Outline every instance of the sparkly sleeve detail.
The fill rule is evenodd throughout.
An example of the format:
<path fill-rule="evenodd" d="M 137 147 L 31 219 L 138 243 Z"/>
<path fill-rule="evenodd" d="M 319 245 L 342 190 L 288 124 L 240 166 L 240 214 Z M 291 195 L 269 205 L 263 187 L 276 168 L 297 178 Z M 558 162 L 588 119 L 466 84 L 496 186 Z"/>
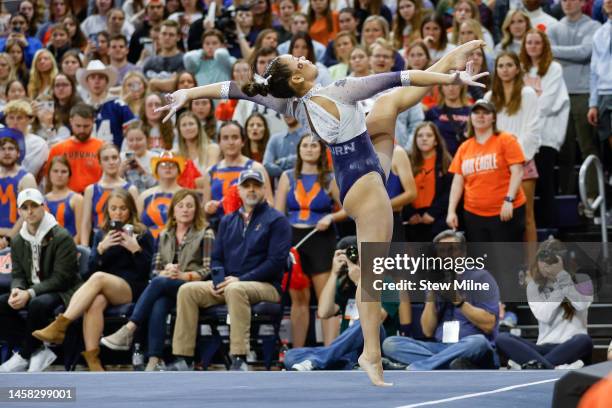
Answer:
<path fill-rule="evenodd" d="M 264 106 L 282 114 L 284 114 L 288 112 L 289 99 L 277 98 L 269 95 L 267 96 L 257 95 L 252 97 L 248 96 L 243 92 L 235 81 L 228 81 L 223 83 L 221 90 L 221 95 L 223 98 L 226 84 L 228 88 L 226 99 L 237 99 L 248 100 Z"/>
<path fill-rule="evenodd" d="M 229 99 L 229 94 L 231 81 L 225 81 L 221 83 L 220 99 Z"/>
<path fill-rule="evenodd" d="M 400 81 L 402 86 L 410 86 L 410 76 L 409 71 L 406 70 L 402 70 L 400 74 Z"/>
<path fill-rule="evenodd" d="M 403 85 L 402 81 L 400 78 L 400 72 L 391 72 L 389 73 L 384 73 L 355 78 L 356 77 L 348 77 L 344 79 L 336 81 L 332 84 L 321 89 L 317 94 L 329 97 L 334 100 L 342 103 L 353 104 L 359 101 L 368 99 L 383 91 Z"/>

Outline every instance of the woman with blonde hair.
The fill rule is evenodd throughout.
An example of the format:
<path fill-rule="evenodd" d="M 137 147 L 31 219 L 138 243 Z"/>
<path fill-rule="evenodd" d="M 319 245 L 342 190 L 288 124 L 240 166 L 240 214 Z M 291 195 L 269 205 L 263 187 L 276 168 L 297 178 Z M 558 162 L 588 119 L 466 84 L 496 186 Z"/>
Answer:
<path fill-rule="evenodd" d="M 4 100 L 2 97 L 5 93 L 6 87 L 8 83 L 16 77 L 12 59 L 11 59 L 10 55 L 5 52 L 1 52 L 0 55 L 0 99 Z"/>
<path fill-rule="evenodd" d="M 345 78 L 350 73 L 349 65 L 350 59 L 350 55 L 355 46 L 357 46 L 357 40 L 353 34 L 347 31 L 340 31 L 337 35 L 333 43 L 334 51 L 338 63 L 328 68 L 332 80 L 339 80 Z"/>
<path fill-rule="evenodd" d="M 457 0 L 453 6 L 453 23 L 448 35 L 450 42 L 456 45 L 460 45 L 459 41 L 459 32 L 461 24 L 468 19 L 472 19 L 478 22 L 481 27 L 481 31 L 483 32 L 483 36 L 489 50 L 493 49 L 495 45 L 491 34 L 480 22 L 480 12 L 478 7 L 474 1 L 470 0 Z"/>
<path fill-rule="evenodd" d="M 153 271 L 154 277 L 148 285 L 139 299 L 127 323 L 114 333 L 101 339 L 101 344 L 113 350 L 130 350 L 136 329 L 147 326 L 148 335 L 147 348 L 148 362 L 145 371 L 162 370 L 164 366 L 163 358 L 164 342 L 166 334 L 168 314 L 176 304 L 177 295 L 180 287 L 187 282 L 204 280 L 210 273 L 210 266 L 214 237 L 214 233 L 206 220 L 198 193 L 194 190 L 180 189 L 172 196 L 168 211 L 168 220 L 159 238 L 157 250 L 154 258 Z"/>
<path fill-rule="evenodd" d="M 137 300 L 147 285 L 151 266 L 154 243 L 151 235 L 144 225 L 139 222 L 135 203 L 131 194 L 122 189 L 116 189 L 109 194 L 108 201 L 104 208 L 104 219 L 95 235 L 89 260 L 89 277 L 73 296 L 65 312 L 61 314 L 49 325 L 43 329 L 35 331 L 32 335 L 42 341 L 54 344 L 63 344 L 67 327 L 74 321 L 83 315 L 83 335 L 86 349 L 82 354 L 86 361 L 90 371 L 104 371 L 99 358 L 99 343 L 104 327 L 104 310 L 110 305 L 118 305 L 131 303 Z"/>
<path fill-rule="evenodd" d="M 519 54 L 520 52 L 522 41 L 526 34 L 531 28 L 530 18 L 525 11 L 517 9 L 518 10 L 511 10 L 506 16 L 502 25 L 502 30 L 503 36 L 501 41 L 495 46 L 494 53 L 497 55 L 503 51 Z"/>
<path fill-rule="evenodd" d="M 379 15 L 374 15 L 368 17 L 364 22 L 361 37 L 361 45 L 370 51 L 374 43 L 381 38 L 386 41 L 389 41 L 390 31 L 388 21 Z M 401 55 L 396 51 L 394 49 L 394 61 L 392 71 L 399 71 L 405 69 L 405 62 Z"/>
<path fill-rule="evenodd" d="M 138 71 L 129 71 L 124 78 L 121 87 L 121 98 L 129 107 L 132 112 L 140 112 L 142 106 L 143 106 L 148 89 L 148 83 L 143 74 Z"/>
<path fill-rule="evenodd" d="M 28 86 L 28 96 L 32 99 L 36 99 L 39 95 L 44 94 L 51 95 L 52 91 L 51 84 L 58 72 L 57 64 L 56 64 L 55 59 L 49 50 L 45 49 L 39 49 L 36 53 L 33 59 Z"/>
<path fill-rule="evenodd" d="M 220 158 L 220 153 L 219 146 L 211 141 L 205 133 L 203 129 L 202 124 L 198 117 L 192 111 L 185 111 L 177 118 L 176 126 L 178 133 L 178 154 L 188 160 L 190 160 L 195 164 L 201 175 L 204 174 L 207 168 L 217 163 Z"/>

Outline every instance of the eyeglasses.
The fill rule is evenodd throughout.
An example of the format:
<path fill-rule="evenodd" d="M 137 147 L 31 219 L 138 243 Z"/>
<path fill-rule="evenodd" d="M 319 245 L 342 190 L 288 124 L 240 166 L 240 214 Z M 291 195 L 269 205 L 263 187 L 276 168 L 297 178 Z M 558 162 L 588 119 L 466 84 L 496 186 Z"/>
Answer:
<path fill-rule="evenodd" d="M 389 60 L 393 58 L 394 57 L 386 55 L 378 54 L 374 54 L 373 53 L 372 58 L 379 59 Z"/>
<path fill-rule="evenodd" d="M 59 82 L 57 83 L 55 83 L 54 86 L 55 88 L 59 88 L 68 87 L 72 84 L 68 83 L 65 83 Z"/>

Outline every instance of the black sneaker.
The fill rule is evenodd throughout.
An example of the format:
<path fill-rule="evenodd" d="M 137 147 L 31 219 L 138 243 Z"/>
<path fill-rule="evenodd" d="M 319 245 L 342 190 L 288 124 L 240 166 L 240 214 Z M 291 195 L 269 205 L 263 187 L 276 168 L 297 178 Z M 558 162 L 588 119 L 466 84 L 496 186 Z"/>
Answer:
<path fill-rule="evenodd" d="M 469 370 L 480 369 L 478 368 L 480 367 L 473 363 L 470 359 L 462 357 L 460 357 L 451 361 L 450 365 L 449 363 L 449 368 L 452 370 Z"/>
<path fill-rule="evenodd" d="M 407 366 L 408 365 L 398 362 L 397 362 L 383 356 L 382 361 L 383 369 L 386 370 L 405 370 Z"/>
<path fill-rule="evenodd" d="M 525 370 L 537 370 L 546 369 L 546 367 L 540 362 L 536 360 L 531 360 L 526 363 L 525 363 L 520 367 Z"/>
<path fill-rule="evenodd" d="M 235 356 L 232 356 L 232 362 L 229 370 L 232 371 L 250 371 L 246 362 L 243 358 Z"/>

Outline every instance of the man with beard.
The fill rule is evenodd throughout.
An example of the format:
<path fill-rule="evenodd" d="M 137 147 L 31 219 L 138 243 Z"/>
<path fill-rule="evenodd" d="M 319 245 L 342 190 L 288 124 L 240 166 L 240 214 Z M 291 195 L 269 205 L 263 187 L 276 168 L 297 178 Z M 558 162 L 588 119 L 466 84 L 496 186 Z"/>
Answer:
<path fill-rule="evenodd" d="M 238 184 L 239 193 L 243 203 L 241 209 L 223 217 L 215 240 L 211 260 L 212 280 L 186 283 L 179 290 L 177 298 L 177 317 L 173 339 L 173 352 L 178 358 L 171 368 L 175 370 L 188 370 L 195 351 L 199 309 L 225 303 L 228 305 L 230 328 L 230 353 L 232 357 L 232 364 L 230 370 L 247 371 L 246 356 L 249 350 L 251 314 L 251 305 L 260 302 L 279 302 L 281 298 L 281 282 L 291 242 L 291 227 L 285 216 L 267 204 L 265 198 L 264 177 L 258 170 L 248 169 L 241 172 Z"/>
<path fill-rule="evenodd" d="M 69 189 L 82 194 L 84 190 L 88 185 L 96 183 L 100 179 L 102 172 L 98 158 L 98 151 L 104 142 L 91 136 L 93 128 L 95 110 L 90 106 L 83 103 L 78 103 L 70 110 L 70 123 L 73 133 L 72 137 L 53 146 L 50 151 L 47 163 L 50 163 L 52 158 L 63 154 L 69 162 L 72 170 L 72 175 L 68 184 Z"/>
<path fill-rule="evenodd" d="M 4 131 L 0 137 L 0 250 L 10 245 L 10 239 L 16 235 L 21 226 L 22 222 L 18 217 L 17 199 L 18 193 L 26 188 L 36 188 L 36 182 L 34 176 L 26 171 L 19 163 L 20 153 L 20 147 L 16 137 L 13 137 L 13 133 Z"/>
<path fill-rule="evenodd" d="M 96 110 L 95 125 L 96 123 L 95 136 L 99 139 L 114 144 L 120 149 L 123 143 L 123 126 L 135 118 L 129 107 L 123 100 L 108 94 L 111 86 L 117 83 L 118 71 L 112 66 L 106 66 L 99 60 L 94 60 L 89 62 L 86 68 L 78 68 L 76 75 L 78 81 L 86 95 L 84 95 L 84 101 L 93 106 Z"/>

